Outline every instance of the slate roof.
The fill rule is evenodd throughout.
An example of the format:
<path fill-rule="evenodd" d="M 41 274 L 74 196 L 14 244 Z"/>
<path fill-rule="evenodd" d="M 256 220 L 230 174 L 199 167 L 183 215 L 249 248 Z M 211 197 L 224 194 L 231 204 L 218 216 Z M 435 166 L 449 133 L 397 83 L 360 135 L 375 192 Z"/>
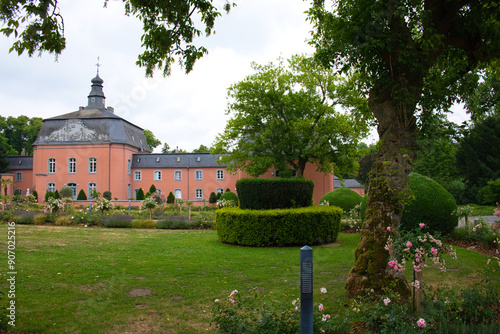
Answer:
<path fill-rule="evenodd" d="M 6 159 L 9 163 L 9 170 L 32 170 L 33 168 L 33 156 L 10 156 L 6 157 Z"/>
<path fill-rule="evenodd" d="M 347 188 L 364 188 L 364 186 L 354 179 L 344 179 L 343 181 L 339 179 L 339 178 L 335 176 L 334 179 L 334 187 L 335 189 L 343 186 Z"/>
<path fill-rule="evenodd" d="M 223 168 L 228 166 L 225 164 L 218 164 L 218 160 L 221 154 L 199 153 L 175 153 L 171 154 L 133 154 L 132 169 L 153 168 Z"/>
<path fill-rule="evenodd" d="M 78 111 L 73 112 L 45 119 L 34 145 L 51 145 L 84 144 L 115 143 L 129 145 L 145 152 L 150 152 L 142 128 L 135 125 L 115 114 L 112 107 L 105 108 L 105 98 L 102 88 L 103 80 L 98 76 L 91 80 L 92 84 L 91 92 L 88 97 L 88 103 L 87 107 L 80 107 Z"/>

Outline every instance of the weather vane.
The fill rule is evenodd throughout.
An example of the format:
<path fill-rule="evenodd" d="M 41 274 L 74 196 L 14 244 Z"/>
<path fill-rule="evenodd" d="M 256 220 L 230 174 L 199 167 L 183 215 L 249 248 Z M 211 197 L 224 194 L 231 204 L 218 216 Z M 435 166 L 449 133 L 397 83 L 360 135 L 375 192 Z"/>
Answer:
<path fill-rule="evenodd" d="M 100 61 L 100 56 L 98 56 L 97 59 L 98 61 L 96 65 L 97 69 L 97 73 L 99 76 L 99 67 L 102 65 L 98 62 Z"/>

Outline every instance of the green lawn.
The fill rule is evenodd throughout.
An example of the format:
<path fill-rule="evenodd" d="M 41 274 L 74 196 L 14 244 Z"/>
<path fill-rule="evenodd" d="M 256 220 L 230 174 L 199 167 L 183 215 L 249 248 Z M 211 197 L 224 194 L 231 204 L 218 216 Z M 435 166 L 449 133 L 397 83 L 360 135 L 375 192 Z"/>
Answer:
<path fill-rule="evenodd" d="M 214 327 L 209 325 L 211 308 L 215 298 L 226 298 L 234 288 L 244 295 L 258 293 L 270 301 L 277 300 L 291 306 L 291 301 L 299 296 L 300 268 L 300 247 L 276 248 L 258 248 L 238 247 L 219 243 L 214 230 L 197 230 L 181 231 L 16 225 L 16 279 L 16 331 L 47 333 L 180 333 L 214 332 Z M 314 247 L 314 283 L 315 300 L 319 301 L 332 310 L 339 300 L 345 298 L 344 284 L 354 259 L 354 249 L 359 239 L 359 234 L 341 234 L 335 244 Z M 489 257 L 466 250 L 458 250 L 459 261 L 448 260 L 448 266 L 454 270 L 443 274 L 433 269 L 425 270 L 424 278 L 428 283 L 447 282 L 466 285 L 481 278 Z M 0 224 L 0 233 L 3 241 L 0 274 L 7 273 L 7 224 Z M 327 287 L 328 295 L 320 295 L 320 287 Z M 145 296 L 135 296 L 134 292 L 138 293 L 151 292 Z M 500 275 L 498 270 L 492 274 L 499 280 Z M 2 284 L 2 290 L 7 291 L 7 284 Z"/>

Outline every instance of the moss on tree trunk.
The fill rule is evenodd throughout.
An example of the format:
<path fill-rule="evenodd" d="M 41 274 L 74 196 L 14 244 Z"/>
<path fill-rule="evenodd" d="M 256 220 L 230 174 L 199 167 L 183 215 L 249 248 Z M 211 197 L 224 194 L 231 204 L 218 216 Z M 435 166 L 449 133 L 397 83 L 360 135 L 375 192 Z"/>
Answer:
<path fill-rule="evenodd" d="M 410 289 L 404 275 L 389 268 L 387 264 L 389 254 L 385 247 L 389 233 L 387 229 L 390 225 L 392 232 L 397 232 L 400 224 L 404 208 L 404 204 L 408 197 L 407 189 L 410 170 L 410 164 L 414 155 L 414 135 L 416 131 L 414 116 L 408 116 L 390 97 L 381 103 L 380 97 L 376 102 L 372 101 L 371 109 L 379 122 L 378 129 L 380 140 L 376 159 L 371 170 L 366 213 L 361 232 L 361 239 L 355 251 L 355 262 L 350 272 L 346 286 L 350 297 L 361 295 L 367 289 L 373 289 L 376 294 L 382 295 L 385 288 L 392 288 L 401 295 L 404 299 L 410 297 Z M 398 120 L 398 126 L 395 125 L 394 119 Z"/>

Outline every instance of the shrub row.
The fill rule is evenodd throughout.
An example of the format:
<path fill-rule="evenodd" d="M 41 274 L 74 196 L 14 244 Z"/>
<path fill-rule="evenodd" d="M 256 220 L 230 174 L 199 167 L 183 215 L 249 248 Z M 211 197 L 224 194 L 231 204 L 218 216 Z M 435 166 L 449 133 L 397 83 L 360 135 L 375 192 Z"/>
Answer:
<path fill-rule="evenodd" d="M 252 209 L 256 210 L 294 208 L 311 206 L 314 186 L 313 181 L 300 178 L 286 179 L 252 179 L 248 178 L 237 181 L 236 186 L 241 209 Z"/>
<path fill-rule="evenodd" d="M 274 246 L 307 245 L 330 243 L 336 241 L 341 225 L 342 210 L 337 207 L 321 206 L 295 209 L 271 210 L 244 210 L 237 208 L 224 208 L 216 211 L 216 225 L 218 238 L 221 242 L 249 246 Z"/>

